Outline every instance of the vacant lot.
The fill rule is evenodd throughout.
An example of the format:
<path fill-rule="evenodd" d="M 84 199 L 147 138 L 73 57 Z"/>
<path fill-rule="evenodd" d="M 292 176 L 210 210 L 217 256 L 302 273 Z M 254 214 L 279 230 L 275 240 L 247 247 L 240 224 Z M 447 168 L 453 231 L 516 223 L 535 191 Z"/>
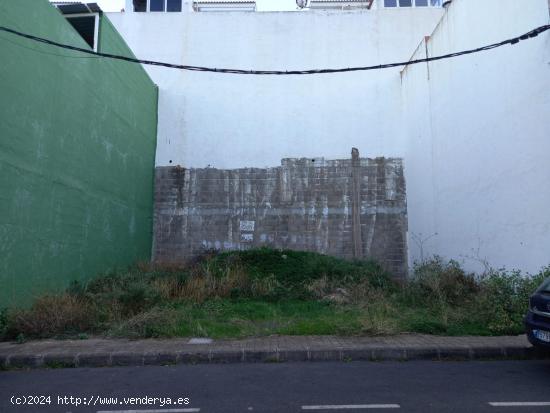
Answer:
<path fill-rule="evenodd" d="M 125 271 L 100 276 L 84 285 L 75 283 L 65 292 L 38 298 L 30 309 L 3 309 L 0 315 L 0 335 L 5 340 L 58 337 L 63 338 L 96 335 L 137 338 L 146 337 L 205 336 L 216 338 L 224 338 L 278 334 L 295 335 L 374 335 L 407 332 L 453 335 L 484 335 L 517 334 L 522 332 L 521 320 L 528 307 L 528 297 L 544 278 L 550 276 L 550 267 L 533 276 L 513 271 L 491 270 L 480 276 L 469 275 L 454 261 L 447 262 L 437 257 L 415 266 L 413 278 L 399 284 L 375 262 L 367 261 L 350 262 L 314 253 L 265 249 L 223 253 L 209 253 L 185 267 L 174 268 L 140 265 Z"/>

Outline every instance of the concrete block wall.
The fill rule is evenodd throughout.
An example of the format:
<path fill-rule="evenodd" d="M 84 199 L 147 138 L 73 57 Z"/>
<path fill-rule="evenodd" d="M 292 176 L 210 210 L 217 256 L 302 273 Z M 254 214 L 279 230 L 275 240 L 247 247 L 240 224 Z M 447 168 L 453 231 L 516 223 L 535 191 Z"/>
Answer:
<path fill-rule="evenodd" d="M 313 251 L 345 258 L 375 258 L 397 277 L 405 277 L 407 272 L 407 247 L 406 242 L 407 222 L 406 194 L 402 160 L 393 158 L 360 159 L 357 152 L 355 159 L 329 160 L 322 158 L 283 159 L 281 167 L 265 168 L 246 168 L 226 170 L 212 168 L 186 169 L 179 167 L 157 167 L 156 174 L 154 238 L 153 257 L 155 262 L 182 263 L 208 249 L 233 250 L 264 246 Z"/>

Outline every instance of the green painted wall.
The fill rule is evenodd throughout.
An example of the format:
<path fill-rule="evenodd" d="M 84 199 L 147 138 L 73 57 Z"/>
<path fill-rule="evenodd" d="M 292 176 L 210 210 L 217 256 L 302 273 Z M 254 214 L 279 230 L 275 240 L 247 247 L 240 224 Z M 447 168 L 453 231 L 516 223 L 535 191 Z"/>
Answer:
<path fill-rule="evenodd" d="M 158 99 L 157 88 L 140 65 L 94 57 L 37 43 L 0 31 L 0 307 L 27 304 L 39 293 L 65 288 L 71 280 L 82 280 L 114 268 L 120 268 L 150 257 L 152 234 L 153 181 Z M 0 25 L 83 48 L 89 47 L 61 14 L 46 0 L 0 0 Z M 133 55 L 106 17 L 101 16 L 99 50 L 112 53 Z"/>

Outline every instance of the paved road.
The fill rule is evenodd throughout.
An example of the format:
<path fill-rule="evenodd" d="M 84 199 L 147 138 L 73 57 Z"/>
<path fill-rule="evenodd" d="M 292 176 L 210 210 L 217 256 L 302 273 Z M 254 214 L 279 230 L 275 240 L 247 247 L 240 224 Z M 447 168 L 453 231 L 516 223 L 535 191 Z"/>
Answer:
<path fill-rule="evenodd" d="M 0 412 L 65 413 L 109 411 L 199 412 L 338 412 L 370 411 L 421 412 L 550 412 L 550 361 L 511 361 L 473 362 L 386 362 L 243 364 L 219 365 L 183 365 L 164 367 L 141 367 L 62 369 L 0 372 Z M 123 397 L 147 397 L 189 398 L 190 404 L 172 405 L 122 405 Z M 117 397 L 118 405 L 87 406 L 58 405 L 58 396 L 77 397 L 89 399 Z M 34 395 L 51 396 L 51 405 L 14 407 L 9 402 L 12 395 L 23 396 Z M 538 405 L 525 405 L 509 407 L 492 406 L 490 403 L 547 403 Z"/>

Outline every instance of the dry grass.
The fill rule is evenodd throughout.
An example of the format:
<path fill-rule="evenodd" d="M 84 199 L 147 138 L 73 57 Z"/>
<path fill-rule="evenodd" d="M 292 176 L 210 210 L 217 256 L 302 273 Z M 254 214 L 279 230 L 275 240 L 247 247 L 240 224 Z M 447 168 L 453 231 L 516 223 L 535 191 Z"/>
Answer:
<path fill-rule="evenodd" d="M 171 300 L 185 297 L 185 293 L 184 284 L 178 279 L 174 277 L 162 277 L 164 278 L 159 278 L 152 281 L 151 284 L 152 289 L 158 293 L 164 300 Z"/>
<path fill-rule="evenodd" d="M 249 289 L 250 285 L 249 278 L 246 272 L 239 266 L 227 267 L 227 269 L 222 277 L 216 277 L 208 269 L 202 274 L 191 276 L 183 285 L 182 291 L 183 295 L 181 298 L 186 298 L 191 300 L 196 303 L 202 303 L 210 298 L 229 298 L 234 290 L 239 290 L 243 291 Z"/>
<path fill-rule="evenodd" d="M 282 286 L 273 274 L 267 276 L 269 277 L 258 279 L 254 279 L 251 284 L 250 287 L 252 297 L 262 297 L 273 296 L 277 290 L 280 290 Z"/>
<path fill-rule="evenodd" d="M 307 286 L 307 290 L 317 299 L 321 299 L 327 295 L 330 294 L 333 289 L 333 285 L 332 284 L 326 275 L 323 276 L 313 281 Z"/>
<path fill-rule="evenodd" d="M 180 316 L 177 311 L 173 309 L 169 309 L 153 308 L 153 309 L 136 315 L 129 319 L 117 324 L 115 328 L 109 332 L 111 336 L 120 337 L 136 338 L 143 337 L 158 337 L 169 332 L 173 332 L 177 329 Z"/>
<path fill-rule="evenodd" d="M 374 290 L 362 291 L 363 295 L 354 290 L 353 299 L 362 309 L 360 320 L 363 332 L 370 335 L 391 335 L 399 332 L 398 318 L 396 314 L 395 302 L 389 299 L 386 294 L 378 290 Z"/>
<path fill-rule="evenodd" d="M 202 303 L 207 300 L 213 298 L 229 298 L 234 291 L 247 291 L 255 289 L 263 292 L 266 288 L 265 283 L 256 284 L 250 280 L 245 270 L 239 266 L 233 266 L 227 268 L 222 276 L 215 276 L 209 268 L 202 270 L 195 270 L 188 278 L 183 281 L 175 277 L 164 277 L 153 280 L 152 285 L 153 289 L 165 300 L 182 299 L 189 300 L 195 303 Z"/>
<path fill-rule="evenodd" d="M 88 331 L 94 326 L 96 315 L 94 309 L 84 300 L 68 294 L 60 295 L 46 295 L 41 297 L 36 300 L 30 309 L 13 311 L 8 316 L 10 320 L 10 327 L 14 329 L 20 334 L 31 337 L 50 337 L 67 333 L 75 332 Z"/>

